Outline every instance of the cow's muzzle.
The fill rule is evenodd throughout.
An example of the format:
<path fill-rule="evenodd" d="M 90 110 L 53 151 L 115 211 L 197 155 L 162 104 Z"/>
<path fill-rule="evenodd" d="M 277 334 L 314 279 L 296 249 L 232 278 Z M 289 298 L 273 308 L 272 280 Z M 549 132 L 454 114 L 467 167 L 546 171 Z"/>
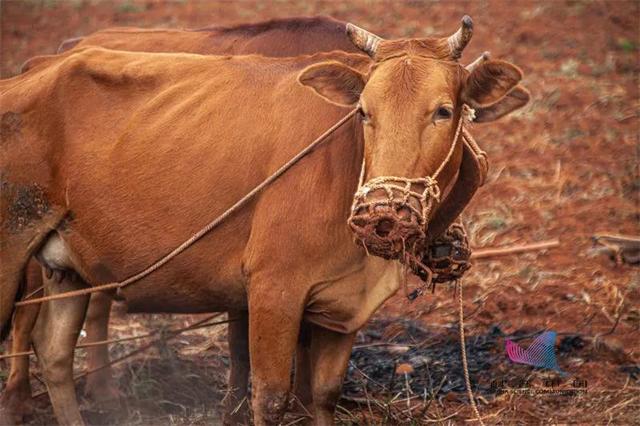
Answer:
<path fill-rule="evenodd" d="M 427 226 L 434 204 L 439 202 L 440 193 L 434 179 L 428 178 L 409 179 L 394 177 L 377 177 L 360 186 L 355 195 L 348 223 L 354 235 L 356 243 L 362 245 L 370 254 L 389 259 L 407 260 L 407 256 L 420 258 L 426 246 Z"/>

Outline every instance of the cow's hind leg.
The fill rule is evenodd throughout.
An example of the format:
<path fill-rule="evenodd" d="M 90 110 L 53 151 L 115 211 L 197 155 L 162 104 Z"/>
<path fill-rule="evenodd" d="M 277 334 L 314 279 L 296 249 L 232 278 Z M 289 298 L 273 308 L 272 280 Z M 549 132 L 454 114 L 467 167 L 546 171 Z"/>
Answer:
<path fill-rule="evenodd" d="M 286 409 L 291 383 L 291 367 L 297 343 L 305 296 L 274 286 L 273 280 L 265 280 L 252 277 L 249 292 L 249 332 L 252 396 L 252 405 L 255 425 L 259 426 L 280 424 Z"/>
<path fill-rule="evenodd" d="M 5 388 L 0 398 L 0 424 L 9 423 L 21 423 L 25 415 L 30 413 L 32 406 L 32 402 L 29 369 L 29 355 L 18 357 L 10 359 L 11 365 L 9 375 Z M 31 334 L 40 309 L 39 305 L 29 305 L 18 309 L 15 313 L 12 328 L 12 338 L 11 353 L 26 352 L 31 349 Z M 41 267 L 33 258 L 29 263 L 25 277 L 26 278 L 25 295 L 30 294 L 42 286 Z"/>
<path fill-rule="evenodd" d="M 118 388 L 113 378 L 111 367 L 99 368 L 109 363 L 109 356 L 108 345 L 100 345 L 87 348 L 87 369 L 97 371 L 87 376 L 85 390 L 85 394 L 93 400 L 98 402 L 103 409 L 105 405 L 117 406 L 119 401 L 119 393 Z M 103 292 L 98 292 L 91 295 L 85 322 L 85 327 L 87 334 L 87 342 L 94 342 L 108 339 L 108 330 L 110 313 L 113 299 L 111 295 Z"/>
<path fill-rule="evenodd" d="M 62 425 L 84 425 L 83 421 L 79 411 L 73 378 L 73 362 L 75 345 L 85 316 L 89 295 L 80 296 L 50 301 L 43 303 L 33 334 L 33 342 L 41 367 L 41 371 L 45 381 L 58 423 Z M 43 277 L 47 295 L 60 293 L 77 289 L 82 287 L 82 283 L 77 277 L 71 278 L 73 274 L 68 272 L 56 271 L 51 278 Z"/>
<path fill-rule="evenodd" d="M 355 333 L 347 334 L 338 333 L 312 324 L 311 351 L 311 366 L 314 425 L 333 425 L 335 408 L 341 395 L 342 384 L 352 349 Z"/>
<path fill-rule="evenodd" d="M 229 319 L 234 320 L 230 322 L 228 328 L 228 340 L 230 356 L 230 372 L 228 384 L 229 388 L 225 397 L 224 425 L 249 424 L 249 401 L 247 401 L 249 372 L 250 372 L 248 333 L 248 315 L 247 311 L 229 311 Z"/>
<path fill-rule="evenodd" d="M 64 217 L 64 212 L 54 207 L 50 207 L 39 187 L 19 186 L 5 180 L 0 173 L 0 343 L 11 328 L 11 321 L 14 316 L 15 300 L 25 293 L 24 283 L 25 271 L 30 258 L 46 236 Z M 36 312 L 32 311 L 25 314 L 18 314 L 16 318 L 19 322 L 16 337 L 14 341 L 14 349 L 28 349 L 28 334 L 32 331 L 29 323 L 37 313 L 37 307 Z M 15 359 L 14 370 L 17 374 L 16 380 L 22 383 L 21 395 L 29 390 L 24 388 L 25 379 L 28 373 L 28 359 Z M 9 422 L 5 415 L 4 410 L 0 410 L 0 423 Z"/>

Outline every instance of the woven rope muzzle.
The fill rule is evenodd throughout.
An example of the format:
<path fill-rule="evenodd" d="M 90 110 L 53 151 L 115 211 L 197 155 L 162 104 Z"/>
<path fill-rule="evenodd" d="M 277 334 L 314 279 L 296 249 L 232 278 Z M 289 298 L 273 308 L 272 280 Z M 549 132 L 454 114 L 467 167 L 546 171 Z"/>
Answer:
<path fill-rule="evenodd" d="M 368 253 L 388 259 L 400 259 L 405 251 L 418 253 L 423 251 L 426 238 L 427 222 L 435 203 L 440 202 L 440 192 L 436 181 L 430 177 L 411 179 L 396 177 L 385 176 L 372 179 L 358 189 L 354 197 L 349 224 L 355 236 L 356 242 L 364 246 Z M 379 194 L 384 196 L 371 200 L 370 194 Z M 420 193 L 414 188 L 424 188 Z"/>
<path fill-rule="evenodd" d="M 437 182 L 437 178 L 451 158 L 461 133 L 464 121 L 472 118 L 474 110 L 463 104 L 463 110 L 457 125 L 455 134 L 446 158 L 433 175 L 419 178 L 409 178 L 393 176 L 382 176 L 373 178 L 365 183 L 363 182 L 366 168 L 364 155 L 358 188 L 355 194 L 348 223 L 354 235 L 356 243 L 364 247 L 368 253 L 388 259 L 399 259 L 403 261 L 407 259 L 407 253 L 410 257 L 420 259 L 426 247 L 428 223 L 435 205 L 439 204 L 441 195 Z"/>

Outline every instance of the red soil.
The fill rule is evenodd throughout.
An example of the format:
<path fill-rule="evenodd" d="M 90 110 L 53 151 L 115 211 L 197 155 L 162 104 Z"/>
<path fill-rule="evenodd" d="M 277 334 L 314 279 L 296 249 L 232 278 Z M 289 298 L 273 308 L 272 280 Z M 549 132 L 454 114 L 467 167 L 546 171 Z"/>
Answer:
<path fill-rule="evenodd" d="M 640 234 L 638 149 L 639 109 L 638 92 L 640 3 L 631 1 L 477 2 L 266 2 L 144 1 L 28 0 L 2 2 L 0 71 L 5 78 L 18 73 L 21 64 L 31 56 L 54 53 L 60 41 L 111 26 L 188 27 L 245 22 L 285 16 L 324 14 L 355 23 L 388 38 L 445 34 L 455 30 L 463 13 L 472 15 L 476 33 L 462 60 L 469 62 L 486 49 L 495 57 L 511 61 L 522 67 L 533 100 L 526 108 L 494 124 L 477 125 L 472 131 L 489 156 L 491 167 L 488 181 L 464 214 L 473 246 L 495 246 L 560 238 L 561 247 L 547 251 L 478 261 L 463 282 L 469 346 L 497 327 L 506 334 L 532 333 L 548 329 L 582 336 L 584 346 L 565 339 L 565 351 L 558 351 L 561 369 L 588 382 L 587 395 L 576 397 L 483 394 L 480 410 L 489 423 L 568 422 L 601 424 L 611 420 L 620 424 L 639 423 L 640 298 L 638 269 L 627 265 L 616 266 L 607 256 L 594 250 L 591 236 L 599 232 Z M 434 342 L 451 345 L 456 336 L 442 328 L 456 321 L 456 308 L 451 290 L 441 288 L 411 303 L 399 295 L 384 306 L 377 318 L 414 320 L 432 332 Z M 504 355 L 504 339 L 497 339 L 489 369 L 471 378 L 486 388 L 489 378 L 541 377 L 545 374 L 511 364 Z M 460 423 L 472 416 L 463 393 L 455 390 L 441 395 L 421 420 L 450 417 L 449 421 Z M 141 405 L 135 406 L 141 421 L 129 416 L 127 422 L 196 423 L 213 420 L 193 405 L 170 417 L 155 417 Z M 208 331 L 175 344 L 188 359 L 200 359 L 207 366 L 224 367 L 218 358 L 193 352 L 193 345 L 208 346 L 212 336 Z M 345 402 L 355 418 L 340 412 L 341 421 L 365 422 L 369 409 Z M 115 330 L 131 330 L 132 324 L 151 323 L 143 316 L 116 318 Z M 407 332 L 399 325 L 386 325 L 379 340 L 402 342 L 396 331 Z M 172 367 L 207 375 L 205 371 L 183 360 Z M 124 386 L 131 386 L 132 368 L 119 367 Z M 45 400 L 42 414 L 34 423 L 52 421 Z M 616 329 L 593 344 L 594 338 L 611 330 L 617 322 Z M 139 397 L 137 391 L 127 388 L 122 392 Z"/>

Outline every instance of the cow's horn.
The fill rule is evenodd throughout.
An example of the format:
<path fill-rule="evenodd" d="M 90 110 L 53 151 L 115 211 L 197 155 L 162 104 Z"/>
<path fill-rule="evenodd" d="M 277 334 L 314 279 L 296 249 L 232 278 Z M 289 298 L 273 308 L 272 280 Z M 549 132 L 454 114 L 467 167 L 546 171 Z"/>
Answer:
<path fill-rule="evenodd" d="M 473 32 L 473 22 L 471 18 L 466 14 L 462 19 L 461 26 L 458 31 L 448 38 L 448 43 L 450 50 L 451 57 L 454 59 L 458 59 L 462 54 L 462 52 L 471 39 Z"/>
<path fill-rule="evenodd" d="M 346 26 L 346 30 L 347 34 L 356 47 L 362 50 L 372 57 L 374 56 L 380 42 L 384 40 L 384 39 L 357 26 L 353 24 L 349 23 Z"/>
<path fill-rule="evenodd" d="M 466 66 L 465 69 L 470 72 L 471 72 L 486 61 L 490 59 L 490 53 L 487 51 L 485 51 L 475 60 L 471 63 Z"/>

